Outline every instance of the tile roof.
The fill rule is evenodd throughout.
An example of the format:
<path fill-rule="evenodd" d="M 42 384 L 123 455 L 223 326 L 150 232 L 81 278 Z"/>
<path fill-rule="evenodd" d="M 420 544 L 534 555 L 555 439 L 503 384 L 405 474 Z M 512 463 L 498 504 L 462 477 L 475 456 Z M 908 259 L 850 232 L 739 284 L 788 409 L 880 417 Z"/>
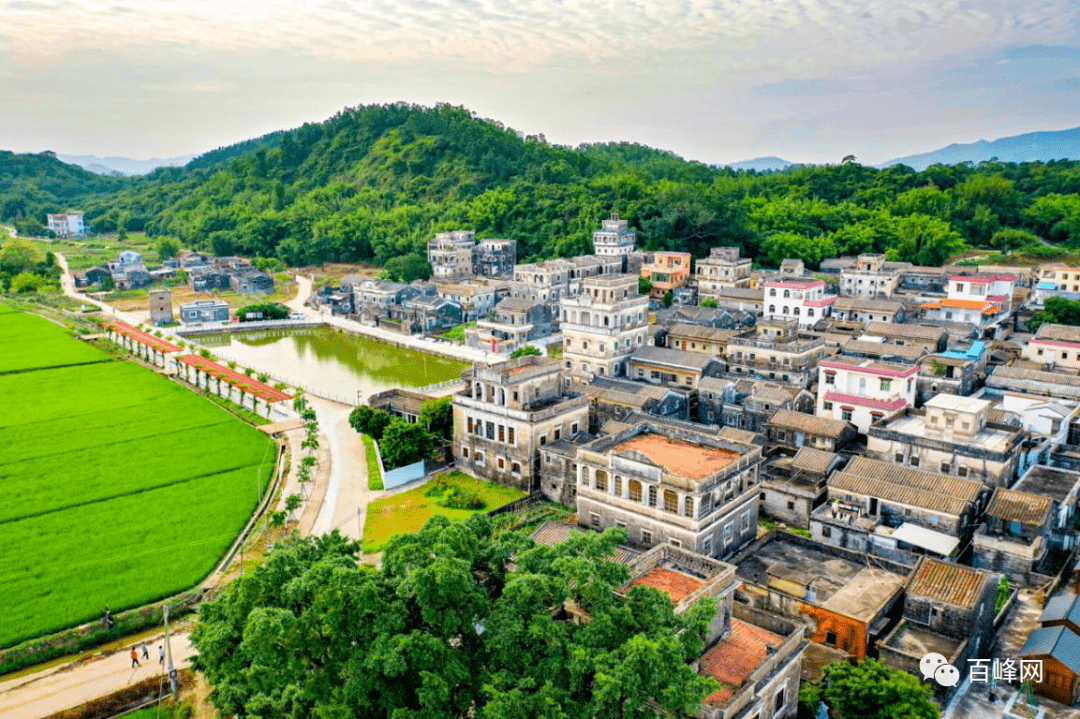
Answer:
<path fill-rule="evenodd" d="M 726 426 L 721 428 L 717 435 L 719 438 L 743 444 L 750 445 L 754 444 L 760 437 L 757 433 L 752 431 Z"/>
<path fill-rule="evenodd" d="M 1040 325 L 1034 339 L 1039 340 L 1053 340 L 1071 342 L 1080 342 L 1080 327 L 1070 326 L 1057 324 L 1045 323 Z"/>
<path fill-rule="evenodd" d="M 722 704 L 732 697 L 735 692 L 752 673 L 762 664 L 769 654 L 769 646 L 778 647 L 784 642 L 782 637 L 752 624 L 733 618 L 731 622 L 731 631 L 727 638 L 710 649 L 701 657 L 699 664 L 699 673 L 705 676 L 710 676 L 720 682 L 721 688 L 706 698 L 705 702 L 709 704 Z"/>
<path fill-rule="evenodd" d="M 574 525 L 553 521 L 547 521 L 534 530 L 531 536 L 536 543 L 554 546 L 567 540 L 572 536 L 586 531 Z M 612 561 L 622 564 L 628 564 L 638 556 L 637 552 L 623 545 L 618 545 L 613 551 Z"/>
<path fill-rule="evenodd" d="M 1040 525 L 1045 522 L 1051 510 L 1051 502 L 1050 498 L 1026 492 L 1001 487 L 997 487 L 986 510 L 988 516 L 1030 525 Z"/>
<path fill-rule="evenodd" d="M 1069 620 L 1080 628 L 1080 595 L 1062 594 L 1049 598 L 1042 614 L 1039 618 L 1040 623 Z"/>
<path fill-rule="evenodd" d="M 973 607 L 979 598 L 979 591 L 989 575 L 983 571 L 949 562 L 926 558 L 916 571 L 908 587 L 908 594 L 967 608 Z"/>
<path fill-rule="evenodd" d="M 1034 630 L 1019 653 L 1019 657 L 1051 656 L 1059 661 L 1076 674 L 1080 674 L 1080 638 L 1066 626 L 1060 625 L 1051 627 L 1041 627 Z"/>
<path fill-rule="evenodd" d="M 697 371 L 703 371 L 715 360 L 708 354 L 656 347 L 643 347 L 636 350 L 627 361 L 636 363 L 647 364 Z"/>
<path fill-rule="evenodd" d="M 880 342 L 851 339 L 843 345 L 841 352 L 845 355 L 866 355 L 878 357 L 897 357 L 910 360 L 920 359 L 926 352 L 925 347 L 918 345 L 898 345 Z"/>
<path fill-rule="evenodd" d="M 660 434 L 648 433 L 635 436 L 614 446 L 611 450 L 616 453 L 631 451 L 641 454 L 669 473 L 691 479 L 703 479 L 711 475 L 738 460 L 739 454 L 731 451 L 699 445 L 670 438 Z"/>
<path fill-rule="evenodd" d="M 858 362 L 839 360 L 823 360 L 818 363 L 820 367 L 828 369 L 839 369 L 878 376 L 883 376 L 904 378 L 913 376 L 918 373 L 918 367 L 914 365 L 908 365 L 899 363 L 876 361 L 866 361 Z"/>
<path fill-rule="evenodd" d="M 955 275 L 949 277 L 949 281 L 972 282 L 972 283 L 987 284 L 993 282 L 994 278 L 989 276 L 969 275 Z"/>
<path fill-rule="evenodd" d="M 849 311 L 853 310 L 858 311 L 895 312 L 903 309 L 903 303 L 898 301 L 882 299 L 862 297 L 844 297 L 837 300 L 835 305 L 835 309 Z"/>
<path fill-rule="evenodd" d="M 923 325 L 875 321 L 868 323 L 865 332 L 870 335 L 889 336 L 895 336 L 936 341 L 947 332 L 943 328 Z"/>
<path fill-rule="evenodd" d="M 156 350 L 164 354 L 183 351 L 181 347 L 156 337 L 129 324 L 121 321 L 105 322 L 106 327 L 134 341 Z"/>
<path fill-rule="evenodd" d="M 961 516 L 971 504 L 957 497 L 937 492 L 925 490 L 894 483 L 887 480 L 864 477 L 845 471 L 833 472 L 828 481 L 830 494 L 858 494 L 877 498 L 884 501 L 904 504 L 954 516 Z"/>
<path fill-rule="evenodd" d="M 861 456 L 852 458 L 844 471 L 858 476 L 884 480 L 918 489 L 946 494 L 971 502 L 977 501 L 985 490 L 985 485 L 979 481 L 949 476 L 933 471 L 898 465 L 891 462 Z"/>
<path fill-rule="evenodd" d="M 768 280 L 764 283 L 764 287 L 771 288 L 808 289 L 825 286 L 824 280 L 818 279 L 810 280 Z"/>
<path fill-rule="evenodd" d="M 839 438 L 852 426 L 846 421 L 822 417 L 787 409 L 778 409 L 770 418 L 766 424 L 775 427 L 802 431 L 815 435 Z"/>
<path fill-rule="evenodd" d="M 703 581 L 699 579 L 663 566 L 657 566 L 630 582 L 627 587 L 642 586 L 652 587 L 668 595 L 673 604 L 677 604 L 703 585 Z"/>
<path fill-rule="evenodd" d="M 840 455 L 804 446 L 800 448 L 793 458 L 791 465 L 793 469 L 816 474 L 826 474 Z"/>
<path fill-rule="evenodd" d="M 255 379 L 235 371 L 198 355 L 191 354 L 178 358 L 179 362 L 196 368 L 212 375 L 221 377 L 223 381 L 239 388 L 243 391 L 271 403 L 292 399 L 292 395 L 287 394 Z"/>
<path fill-rule="evenodd" d="M 689 340 L 700 340 L 718 342 L 723 342 L 741 332 L 737 330 L 724 329 L 694 324 L 677 322 L 671 326 L 668 332 L 668 337 L 673 339 L 680 338 L 685 338 Z"/>
<path fill-rule="evenodd" d="M 889 400 L 877 399 L 858 395 L 854 395 L 835 392 L 827 392 L 824 397 L 824 400 L 844 404 L 848 404 L 887 411 L 897 411 L 905 407 L 909 406 L 907 400 L 901 397 L 897 397 Z"/>

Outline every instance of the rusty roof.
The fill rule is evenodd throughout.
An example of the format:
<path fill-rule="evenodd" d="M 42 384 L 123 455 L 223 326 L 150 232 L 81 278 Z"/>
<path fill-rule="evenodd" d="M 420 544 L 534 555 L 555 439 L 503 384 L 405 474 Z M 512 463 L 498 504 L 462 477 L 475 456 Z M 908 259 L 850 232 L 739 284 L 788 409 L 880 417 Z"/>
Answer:
<path fill-rule="evenodd" d="M 908 594 L 967 608 L 973 607 L 979 597 L 979 591 L 988 574 L 980 570 L 951 563 L 926 558 L 916 571 L 908 587 Z"/>
<path fill-rule="evenodd" d="M 660 434 L 648 433 L 633 437 L 616 445 L 612 450 L 617 453 L 634 451 L 643 455 L 669 473 L 692 479 L 703 479 L 722 469 L 738 459 L 737 453 L 722 449 L 709 447 L 669 438 Z"/>
<path fill-rule="evenodd" d="M 662 566 L 657 566 L 629 583 L 627 587 L 640 586 L 647 586 L 652 587 L 668 595 L 673 604 L 677 604 L 699 588 L 705 584 L 702 580 Z"/>
<path fill-rule="evenodd" d="M 1050 498 L 1022 491 L 997 487 L 985 512 L 988 516 L 1030 525 L 1040 525 L 1045 522 L 1051 510 L 1051 502 Z"/>
<path fill-rule="evenodd" d="M 701 657 L 699 664 L 699 673 L 705 676 L 711 676 L 721 684 L 721 688 L 707 697 L 705 702 L 709 704 L 722 704 L 729 700 L 743 683 L 765 660 L 769 653 L 769 647 L 779 647 L 783 641 L 783 637 L 751 624 L 734 618 L 731 622 L 731 630 L 728 637 L 714 646 Z"/>

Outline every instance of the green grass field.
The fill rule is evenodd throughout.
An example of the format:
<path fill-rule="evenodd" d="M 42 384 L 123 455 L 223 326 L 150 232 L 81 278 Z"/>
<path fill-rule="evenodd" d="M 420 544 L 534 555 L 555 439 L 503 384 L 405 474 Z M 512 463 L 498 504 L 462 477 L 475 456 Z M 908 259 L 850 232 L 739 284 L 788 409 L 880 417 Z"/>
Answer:
<path fill-rule="evenodd" d="M 5 601 L 0 617 L 0 647 L 97 618 L 106 604 L 115 612 L 167 597 L 197 584 L 214 568 L 257 504 L 258 467 L 263 464 L 263 485 L 271 472 L 275 454 L 270 439 L 205 399 L 139 365 L 111 360 L 108 354 L 68 336 L 65 330 L 39 318 L 0 310 L 0 390 L 7 406 L 0 417 L 0 489 L 7 500 L 0 509 L 0 585 Z"/>
<path fill-rule="evenodd" d="M 373 438 L 366 434 L 362 434 L 362 439 L 365 449 L 366 462 L 368 471 L 368 486 L 370 490 L 375 491 L 384 489 L 384 485 L 382 475 L 380 469 Z"/>
<path fill-rule="evenodd" d="M 381 551 L 390 538 L 398 534 L 418 531 L 430 517 L 443 514 L 453 521 L 461 521 L 476 513 L 490 511 L 524 497 L 525 493 L 517 489 L 474 478 L 456 470 L 449 475 L 448 485 L 466 492 L 475 493 L 485 500 L 487 506 L 481 510 L 458 509 L 439 506 L 440 497 L 426 495 L 431 486 L 431 482 L 403 493 L 378 500 L 368 505 L 363 537 L 363 552 L 370 553 Z"/>

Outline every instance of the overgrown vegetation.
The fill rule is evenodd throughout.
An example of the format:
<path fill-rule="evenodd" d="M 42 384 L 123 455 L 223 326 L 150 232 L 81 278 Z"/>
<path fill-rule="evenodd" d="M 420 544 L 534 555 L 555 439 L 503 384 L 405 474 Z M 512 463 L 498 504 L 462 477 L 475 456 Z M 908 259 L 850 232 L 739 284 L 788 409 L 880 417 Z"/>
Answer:
<path fill-rule="evenodd" d="M 1049 297 L 1045 300 L 1043 309 L 1036 311 L 1028 322 L 1028 328 L 1034 333 L 1042 324 L 1046 323 L 1076 326 L 1080 325 L 1080 300 L 1075 300 L 1059 297 Z"/>
<path fill-rule="evenodd" d="M 285 305 L 274 302 L 261 302 L 247 305 L 238 309 L 235 313 L 241 322 L 265 320 L 281 320 L 288 319 L 290 311 Z"/>

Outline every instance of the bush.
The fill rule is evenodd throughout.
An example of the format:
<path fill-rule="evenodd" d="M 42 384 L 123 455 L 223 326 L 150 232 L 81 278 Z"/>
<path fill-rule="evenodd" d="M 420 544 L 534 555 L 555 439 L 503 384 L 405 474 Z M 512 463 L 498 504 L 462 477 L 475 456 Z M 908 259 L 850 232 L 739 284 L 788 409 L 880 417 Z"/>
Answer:
<path fill-rule="evenodd" d="M 478 510 L 486 508 L 486 502 L 477 494 L 470 492 L 465 492 L 457 487 L 453 487 L 449 495 L 442 500 L 439 505 L 446 508 Z"/>

